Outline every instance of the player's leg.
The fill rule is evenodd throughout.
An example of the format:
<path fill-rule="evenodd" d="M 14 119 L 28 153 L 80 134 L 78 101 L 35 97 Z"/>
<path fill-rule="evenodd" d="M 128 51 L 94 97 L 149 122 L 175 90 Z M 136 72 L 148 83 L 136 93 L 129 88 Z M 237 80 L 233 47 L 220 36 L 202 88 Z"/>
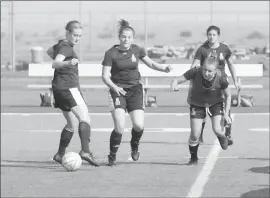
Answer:
<path fill-rule="evenodd" d="M 228 139 L 225 135 L 224 120 L 224 112 L 223 103 L 217 103 L 209 108 L 209 113 L 211 117 L 212 127 L 213 131 L 216 135 L 220 143 L 222 149 L 225 150 L 228 148 Z"/>
<path fill-rule="evenodd" d="M 202 127 L 200 136 L 199 141 L 200 143 L 204 143 L 203 136 L 203 131 L 205 127 L 206 119 L 207 118 L 204 118 L 202 123 Z"/>
<path fill-rule="evenodd" d="M 131 133 L 132 137 L 130 142 L 131 148 L 131 156 L 134 162 L 138 160 L 140 155 L 139 148 L 140 140 L 142 136 L 144 129 L 144 108 L 145 110 L 144 101 L 144 93 L 143 88 L 141 84 L 138 84 L 130 89 L 129 93 L 127 96 L 127 109 L 131 119 L 133 127 Z"/>
<path fill-rule="evenodd" d="M 61 163 L 62 163 L 62 159 L 70 142 L 72 138 L 76 127 L 77 127 L 77 123 L 78 121 L 74 114 L 70 111 L 62 111 L 63 114 L 67 122 L 67 123 L 63 129 L 60 136 L 60 141 L 58 151 L 54 156 L 53 159 L 58 162 Z"/>
<path fill-rule="evenodd" d="M 133 127 L 131 133 L 132 137 L 130 142 L 131 148 L 131 156 L 134 162 L 138 160 L 140 155 L 139 148 L 140 140 L 142 136 L 144 129 L 144 111 L 142 110 L 135 110 L 129 113 L 132 123 Z"/>
<path fill-rule="evenodd" d="M 124 131 L 125 121 L 125 116 L 126 102 L 124 97 L 122 96 L 117 96 L 115 92 L 110 91 L 109 94 L 109 106 L 113 120 L 114 124 L 114 128 L 110 136 L 110 152 L 108 156 L 108 164 L 106 165 L 111 166 L 116 165 L 116 155 L 122 139 L 122 135 Z"/>
<path fill-rule="evenodd" d="M 189 149 L 191 156 L 190 160 L 188 164 L 191 165 L 196 165 L 198 161 L 198 153 L 199 143 L 199 139 L 201 132 L 202 124 L 205 117 L 206 117 L 205 108 L 199 107 L 192 105 L 190 107 L 190 121 L 191 131 L 189 139 Z"/>
<path fill-rule="evenodd" d="M 224 122 L 225 128 L 225 136 L 228 138 L 229 144 L 230 145 L 234 144 L 233 143 L 233 139 L 231 135 L 232 127 L 232 123 L 230 124 L 227 123 L 226 120 L 224 120 L 225 124 Z M 229 110 L 229 116 L 231 119 L 232 120 L 231 116 L 231 112 Z"/>
<path fill-rule="evenodd" d="M 92 165 L 96 166 L 100 166 L 99 165 L 95 159 L 92 152 L 91 153 L 89 145 L 91 140 L 90 138 L 91 136 L 91 129 L 90 122 L 91 122 L 88 110 L 88 108 L 85 102 L 81 92 L 78 88 L 71 88 L 69 90 L 71 94 L 69 101 L 71 107 L 71 111 L 72 111 L 79 121 L 79 125 L 78 129 L 79 135 L 81 142 L 81 149 L 80 153 L 79 153 L 82 159 L 87 161 L 88 162 Z"/>

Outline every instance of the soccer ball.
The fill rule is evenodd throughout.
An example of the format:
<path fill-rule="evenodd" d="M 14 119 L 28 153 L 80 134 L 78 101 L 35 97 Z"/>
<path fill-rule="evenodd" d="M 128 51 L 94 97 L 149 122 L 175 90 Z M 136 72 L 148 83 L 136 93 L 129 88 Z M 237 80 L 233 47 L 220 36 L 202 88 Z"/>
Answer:
<path fill-rule="evenodd" d="M 77 170 L 81 167 L 82 163 L 82 159 L 81 159 L 80 155 L 74 152 L 69 152 L 65 154 L 62 159 L 62 164 L 65 169 L 70 172 L 73 172 Z"/>

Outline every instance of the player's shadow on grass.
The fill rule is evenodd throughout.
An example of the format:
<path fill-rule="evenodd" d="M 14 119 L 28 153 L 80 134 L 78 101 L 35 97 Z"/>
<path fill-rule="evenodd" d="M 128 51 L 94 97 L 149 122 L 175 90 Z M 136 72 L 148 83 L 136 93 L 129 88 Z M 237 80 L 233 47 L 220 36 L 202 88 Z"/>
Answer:
<path fill-rule="evenodd" d="M 254 167 L 249 169 L 249 171 L 256 173 L 259 173 L 270 174 L 270 167 L 268 166 L 264 166 L 266 167 Z"/>
<path fill-rule="evenodd" d="M 270 194 L 269 192 L 270 190 L 269 188 L 264 188 L 262 189 L 249 191 L 245 193 L 244 193 L 239 197 L 242 198 L 251 198 L 256 197 L 265 198 L 269 198 Z M 265 186 L 267 186 L 266 184 Z"/>
<path fill-rule="evenodd" d="M 116 166 L 129 165 L 135 165 L 133 166 L 140 165 L 154 165 L 171 166 L 188 166 L 188 162 L 184 163 L 176 162 L 168 162 L 152 161 L 135 161 L 137 162 L 131 161 L 117 161 L 116 164 Z M 108 167 L 107 163 L 109 162 L 102 162 L 101 161 L 100 166 L 106 166 Z"/>

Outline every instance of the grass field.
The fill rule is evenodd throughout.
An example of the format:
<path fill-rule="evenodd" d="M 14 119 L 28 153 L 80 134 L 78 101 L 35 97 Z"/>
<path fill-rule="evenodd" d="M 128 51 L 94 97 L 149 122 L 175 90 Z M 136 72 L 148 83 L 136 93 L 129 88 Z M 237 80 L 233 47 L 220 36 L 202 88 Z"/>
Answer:
<path fill-rule="evenodd" d="M 7 197 L 146 197 L 269 197 L 269 113 L 234 113 L 233 136 L 235 143 L 226 152 L 221 149 L 211 129 L 210 120 L 207 121 L 205 132 L 205 143 L 199 147 L 199 164 L 195 166 L 187 166 L 189 155 L 187 143 L 189 134 L 189 117 L 187 113 L 146 113 L 145 132 L 140 145 L 141 157 L 137 163 L 130 160 L 130 149 L 129 144 L 131 123 L 127 118 L 126 129 L 117 157 L 118 166 L 114 167 L 106 167 L 106 163 L 109 146 L 109 137 L 113 124 L 109 113 L 92 113 L 92 142 L 91 147 L 102 167 L 95 168 L 84 162 L 81 168 L 76 172 L 66 172 L 63 167 L 51 160 L 58 146 L 60 131 L 64 124 L 64 120 L 59 113 L 37 113 L 1 113 L 1 196 Z M 77 131 L 67 151 L 79 152 L 80 148 Z"/>

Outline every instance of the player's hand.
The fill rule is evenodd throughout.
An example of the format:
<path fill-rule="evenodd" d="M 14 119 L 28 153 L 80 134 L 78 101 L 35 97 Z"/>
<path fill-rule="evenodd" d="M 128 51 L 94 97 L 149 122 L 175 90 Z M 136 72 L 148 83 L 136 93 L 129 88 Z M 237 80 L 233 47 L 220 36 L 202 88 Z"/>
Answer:
<path fill-rule="evenodd" d="M 178 91 L 179 90 L 178 85 L 178 83 L 176 79 L 174 80 L 172 80 L 171 83 L 171 91 Z"/>
<path fill-rule="evenodd" d="M 70 64 L 73 65 L 79 64 L 77 63 L 79 62 L 78 59 L 72 58 L 74 59 L 70 60 Z"/>
<path fill-rule="evenodd" d="M 231 125 L 232 121 L 228 114 L 224 114 L 224 118 L 228 125 Z"/>
<path fill-rule="evenodd" d="M 113 89 L 117 94 L 119 96 L 123 95 L 124 97 L 126 94 L 126 92 L 123 88 L 116 86 L 114 87 L 113 88 Z"/>
<path fill-rule="evenodd" d="M 164 72 L 169 73 L 172 69 L 170 65 L 167 65 L 164 70 Z"/>
<path fill-rule="evenodd" d="M 240 84 L 237 82 L 234 84 L 237 92 L 240 92 L 241 88 Z"/>

